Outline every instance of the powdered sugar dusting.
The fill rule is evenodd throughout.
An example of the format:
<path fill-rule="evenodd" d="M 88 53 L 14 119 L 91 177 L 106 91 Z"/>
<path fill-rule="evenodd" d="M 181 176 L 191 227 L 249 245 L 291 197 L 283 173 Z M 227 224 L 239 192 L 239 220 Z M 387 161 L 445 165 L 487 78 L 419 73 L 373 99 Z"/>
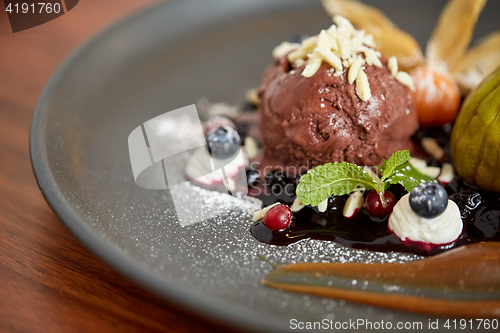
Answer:
<path fill-rule="evenodd" d="M 260 203 L 250 200 L 243 200 L 224 194 L 203 189 L 188 183 L 180 187 L 186 199 L 187 207 L 199 206 L 193 210 L 198 212 L 200 207 L 207 210 L 216 210 L 216 216 L 199 223 L 182 227 L 178 221 L 168 191 L 148 191 L 136 187 L 132 180 L 117 177 L 110 174 L 92 175 L 100 179 L 104 183 L 119 183 L 130 190 L 118 194 L 123 197 L 118 206 L 111 207 L 94 192 L 84 191 L 73 194 L 80 197 L 85 196 L 86 207 L 81 207 L 83 213 L 101 233 L 127 256 L 140 263 L 144 268 L 162 279 L 179 281 L 188 288 L 207 296 L 246 306 L 257 312 L 280 314 L 288 321 L 290 313 L 302 320 L 319 320 L 330 317 L 350 319 L 354 312 L 358 316 L 385 318 L 391 313 L 383 310 L 336 300 L 284 292 L 264 287 L 260 282 L 273 268 L 266 262 L 258 258 L 259 253 L 275 264 L 285 264 L 301 262 L 402 262 L 419 259 L 416 255 L 397 253 L 382 253 L 351 249 L 332 242 L 315 240 L 306 240 L 286 246 L 271 246 L 258 241 L 249 233 L 253 212 L 260 208 Z M 115 221 L 112 225 L 106 222 L 110 217 Z"/>

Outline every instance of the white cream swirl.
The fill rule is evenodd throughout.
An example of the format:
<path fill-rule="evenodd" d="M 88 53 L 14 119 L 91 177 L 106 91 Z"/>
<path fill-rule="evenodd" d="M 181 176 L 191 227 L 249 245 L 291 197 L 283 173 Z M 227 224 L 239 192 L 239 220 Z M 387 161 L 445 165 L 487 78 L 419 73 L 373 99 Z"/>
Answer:
<path fill-rule="evenodd" d="M 420 217 L 414 213 L 409 204 L 409 194 L 405 194 L 398 202 L 395 206 L 389 220 L 389 228 L 403 241 L 407 239 L 414 241 L 418 241 L 435 244 L 444 244 L 452 242 L 459 237 L 462 232 L 463 224 L 458 206 L 453 201 L 449 200 L 446 210 L 441 214 L 434 218 L 429 219 Z"/>

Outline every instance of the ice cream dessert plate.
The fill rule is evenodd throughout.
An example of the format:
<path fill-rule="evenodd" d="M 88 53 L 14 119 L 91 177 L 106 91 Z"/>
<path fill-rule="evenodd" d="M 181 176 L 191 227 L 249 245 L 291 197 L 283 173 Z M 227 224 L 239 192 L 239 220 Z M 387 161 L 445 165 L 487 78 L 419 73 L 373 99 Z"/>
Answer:
<path fill-rule="evenodd" d="M 331 242 L 305 241 L 286 247 L 274 247 L 256 241 L 248 232 L 253 206 L 186 185 L 185 195 L 189 204 L 207 209 L 222 208 L 218 217 L 182 228 L 177 221 L 169 192 L 165 190 L 144 190 L 135 185 L 130 165 L 127 144 L 128 134 L 140 124 L 162 113 L 195 103 L 203 96 L 213 101 L 241 102 L 247 90 L 258 85 L 264 68 L 271 60 L 271 50 L 282 41 L 294 35 L 315 33 L 332 23 L 318 1 L 241 1 L 182 1 L 163 3 L 130 17 L 100 34 L 75 53 L 55 74 L 41 96 L 33 121 L 30 144 L 33 169 L 42 192 L 56 214 L 85 245 L 122 273 L 155 292 L 196 312 L 236 326 L 257 331 L 287 331 L 291 319 L 306 321 L 364 319 L 374 321 L 427 321 L 428 317 L 389 311 L 341 301 L 278 291 L 261 285 L 260 281 L 270 270 L 269 265 L 257 258 L 257 252 L 278 263 L 301 261 L 405 261 L 417 258 L 409 254 L 365 252 L 344 248 Z M 420 40 L 425 40 L 444 2 L 426 1 L 416 12 L 411 2 L 379 2 L 381 8 Z M 485 10 L 476 31 L 493 31 L 495 24 L 495 10 Z"/>

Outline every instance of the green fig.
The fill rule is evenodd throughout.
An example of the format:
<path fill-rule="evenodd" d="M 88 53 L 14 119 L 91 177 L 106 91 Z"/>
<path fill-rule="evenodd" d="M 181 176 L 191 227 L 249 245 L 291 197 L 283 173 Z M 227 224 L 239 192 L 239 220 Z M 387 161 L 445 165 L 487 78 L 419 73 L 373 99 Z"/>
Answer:
<path fill-rule="evenodd" d="M 494 192 L 500 192 L 500 137 L 500 66 L 474 90 L 469 93 L 462 106 L 453 129 L 450 143 L 452 159 L 457 173 L 467 182 L 484 190 Z"/>

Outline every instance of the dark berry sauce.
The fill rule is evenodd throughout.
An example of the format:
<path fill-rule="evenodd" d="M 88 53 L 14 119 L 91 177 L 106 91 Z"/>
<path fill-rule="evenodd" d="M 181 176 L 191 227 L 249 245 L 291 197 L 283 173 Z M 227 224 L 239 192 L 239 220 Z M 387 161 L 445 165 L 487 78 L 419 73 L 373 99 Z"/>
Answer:
<path fill-rule="evenodd" d="M 402 241 L 388 228 L 388 217 L 378 220 L 371 218 L 366 212 L 365 208 L 360 209 L 353 218 L 347 218 L 343 216 L 343 208 L 348 196 L 338 197 L 330 197 L 326 212 L 321 213 L 315 208 L 307 206 L 298 212 L 294 214 L 290 228 L 280 232 L 271 231 L 260 222 L 255 223 L 250 230 L 255 238 L 265 243 L 275 245 L 286 245 L 310 238 L 322 240 L 334 241 L 352 248 L 386 252 L 393 251 L 413 253 L 426 256 L 440 253 L 458 246 L 485 241 L 500 241 L 500 195 L 482 192 L 467 185 L 456 175 L 454 180 L 445 186 L 449 199 L 454 201 L 459 207 L 464 226 L 461 236 L 453 242 L 445 245 L 432 245 L 422 242 Z M 262 200 L 264 206 L 279 202 L 291 205 L 295 198 L 295 190 L 298 179 L 289 177 L 280 171 L 268 173 L 263 180 L 257 177 L 255 171 L 251 170 L 247 172 L 249 182 L 250 194 Z M 423 128 L 413 138 L 416 145 L 417 157 L 425 159 L 429 165 L 441 166 L 443 162 L 450 161 L 449 148 L 449 129 Z M 421 137 L 434 137 L 444 149 L 446 155 L 442 161 L 438 161 L 426 155 L 419 145 Z M 398 200 L 406 193 L 400 185 L 393 185 L 390 189 Z"/>

